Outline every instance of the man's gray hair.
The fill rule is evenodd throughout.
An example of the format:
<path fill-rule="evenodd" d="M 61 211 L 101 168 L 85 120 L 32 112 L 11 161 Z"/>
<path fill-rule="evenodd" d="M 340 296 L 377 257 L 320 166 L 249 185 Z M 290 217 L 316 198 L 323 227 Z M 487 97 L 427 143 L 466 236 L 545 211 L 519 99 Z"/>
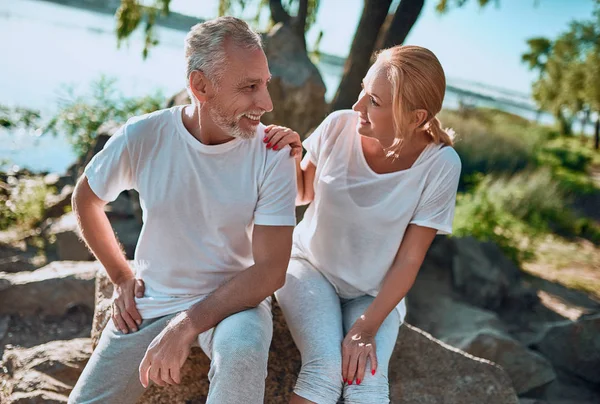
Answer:
<path fill-rule="evenodd" d="M 263 48 L 262 40 L 259 34 L 252 30 L 246 22 L 238 18 L 226 16 L 207 21 L 193 26 L 185 39 L 185 54 L 187 69 L 187 82 L 189 88 L 189 79 L 192 71 L 200 69 L 214 84 L 218 85 L 225 67 L 226 59 L 224 43 L 228 38 L 234 44 L 245 49 Z"/>

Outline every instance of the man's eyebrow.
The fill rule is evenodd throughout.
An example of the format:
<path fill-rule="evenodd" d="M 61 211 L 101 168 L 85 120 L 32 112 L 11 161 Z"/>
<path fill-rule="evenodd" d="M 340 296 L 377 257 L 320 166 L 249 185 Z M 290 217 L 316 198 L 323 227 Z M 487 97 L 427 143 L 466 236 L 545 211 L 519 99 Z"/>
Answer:
<path fill-rule="evenodd" d="M 263 79 L 255 78 L 244 78 L 246 79 L 242 79 L 239 83 L 241 85 L 248 85 L 257 84 L 261 84 L 265 81 Z M 273 76 L 269 76 L 269 77 L 266 82 L 269 83 L 272 77 Z"/>

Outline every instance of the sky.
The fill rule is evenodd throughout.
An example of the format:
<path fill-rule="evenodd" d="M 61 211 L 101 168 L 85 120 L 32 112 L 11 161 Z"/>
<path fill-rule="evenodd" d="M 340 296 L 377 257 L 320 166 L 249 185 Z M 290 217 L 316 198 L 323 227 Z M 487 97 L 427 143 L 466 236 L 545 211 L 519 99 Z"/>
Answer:
<path fill-rule="evenodd" d="M 441 15 L 434 10 L 437 0 L 425 0 L 425 5 L 417 22 L 411 31 L 405 43 L 427 47 L 437 55 L 443 66 L 448 77 L 455 79 L 465 79 L 529 94 L 531 85 L 536 77 L 536 73 L 528 71 L 527 66 L 520 62 L 520 55 L 527 50 L 526 39 L 541 36 L 553 38 L 565 31 L 572 20 L 591 19 L 594 0 L 499 0 L 497 7 L 494 2 L 482 9 L 475 0 L 471 0 L 463 7 Z M 316 24 L 307 34 L 307 42 L 312 45 L 321 29 L 324 33 L 320 46 L 321 51 L 342 56 L 347 56 L 363 7 L 363 0 L 321 0 Z M 203 0 L 201 10 L 197 2 L 186 0 L 172 0 L 172 10 L 205 18 L 214 18 L 217 14 L 218 0 Z M 249 14 L 255 13 L 250 9 Z"/>

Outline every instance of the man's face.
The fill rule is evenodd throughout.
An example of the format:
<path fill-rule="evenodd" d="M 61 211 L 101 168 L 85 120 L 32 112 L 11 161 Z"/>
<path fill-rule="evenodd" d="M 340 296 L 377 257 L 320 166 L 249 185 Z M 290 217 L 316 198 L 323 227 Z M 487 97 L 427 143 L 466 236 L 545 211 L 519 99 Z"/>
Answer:
<path fill-rule="evenodd" d="M 229 136 L 247 139 L 254 137 L 261 117 L 264 113 L 273 110 L 273 105 L 267 87 L 269 81 L 271 77 L 266 57 L 261 49 L 247 50 L 231 44 L 226 44 L 226 49 L 227 60 L 220 80 L 202 107 L 206 108 L 212 121 Z"/>

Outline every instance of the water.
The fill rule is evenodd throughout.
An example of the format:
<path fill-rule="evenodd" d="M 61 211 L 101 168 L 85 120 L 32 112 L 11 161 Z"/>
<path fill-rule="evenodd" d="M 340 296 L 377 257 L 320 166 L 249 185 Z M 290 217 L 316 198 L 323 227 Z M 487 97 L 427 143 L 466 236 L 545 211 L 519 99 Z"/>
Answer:
<path fill-rule="evenodd" d="M 40 110 L 43 118 L 48 119 L 57 110 L 57 100 L 66 85 L 75 85 L 76 93 L 86 93 L 90 83 L 97 80 L 102 74 L 118 79 L 118 89 L 126 96 L 142 96 L 159 90 L 167 96 L 177 93 L 185 86 L 185 70 L 183 54 L 183 43 L 186 32 L 160 27 L 156 28 L 161 44 L 152 49 L 147 60 L 142 59 L 143 38 L 139 32 L 133 35 L 129 42 L 117 49 L 114 28 L 114 16 L 32 0 L 0 0 L 0 105 L 19 106 Z M 14 164 L 36 171 L 63 172 L 75 159 L 75 155 L 64 137 L 57 137 L 33 131 L 0 129 L 0 162 L 7 160 Z M 445 108 L 456 108 L 460 100 L 471 104 L 502 108 L 534 120 L 535 112 L 531 109 L 517 108 L 477 97 L 466 97 L 449 90 L 445 102 Z M 337 88 L 343 69 L 340 65 L 322 63 L 318 66 L 327 87 L 326 99 L 331 100 Z M 531 101 L 519 95 L 503 95 L 500 89 L 484 89 L 475 83 L 449 80 L 449 84 L 471 91 L 487 91 L 488 95 L 508 98 L 513 101 L 533 105 Z"/>

